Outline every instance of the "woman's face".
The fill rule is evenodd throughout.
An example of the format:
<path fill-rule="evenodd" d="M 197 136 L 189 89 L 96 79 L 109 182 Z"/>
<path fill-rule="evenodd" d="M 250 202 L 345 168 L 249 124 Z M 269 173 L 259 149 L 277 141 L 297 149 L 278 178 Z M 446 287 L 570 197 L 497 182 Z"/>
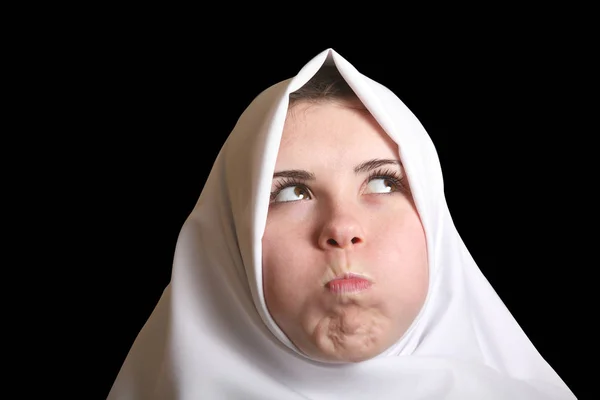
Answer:
<path fill-rule="evenodd" d="M 306 104 L 300 103 L 290 110 L 284 130 L 273 178 L 271 199 L 263 242 L 264 293 L 269 311 L 280 328 L 301 351 L 317 360 L 337 362 L 357 362 L 376 356 L 394 343 L 403 335 L 422 307 L 428 287 L 428 266 L 425 234 L 419 217 L 412 201 L 399 159 L 397 146 L 386 134 L 367 111 L 338 103 Z"/>

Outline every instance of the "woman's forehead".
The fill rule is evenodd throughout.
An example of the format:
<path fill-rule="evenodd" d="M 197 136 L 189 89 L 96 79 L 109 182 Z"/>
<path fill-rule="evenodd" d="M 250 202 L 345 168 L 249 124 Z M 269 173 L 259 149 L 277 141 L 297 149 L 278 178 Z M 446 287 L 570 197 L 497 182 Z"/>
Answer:
<path fill-rule="evenodd" d="M 298 103 L 290 111 L 286 120 L 279 149 L 278 164 L 288 160 L 309 162 L 311 160 L 318 161 L 324 159 L 344 161 L 344 159 L 351 158 L 355 161 L 359 159 L 376 158 L 390 158 L 399 160 L 398 146 L 381 127 L 364 107 L 356 107 L 356 103 L 347 104 L 336 102 Z"/>

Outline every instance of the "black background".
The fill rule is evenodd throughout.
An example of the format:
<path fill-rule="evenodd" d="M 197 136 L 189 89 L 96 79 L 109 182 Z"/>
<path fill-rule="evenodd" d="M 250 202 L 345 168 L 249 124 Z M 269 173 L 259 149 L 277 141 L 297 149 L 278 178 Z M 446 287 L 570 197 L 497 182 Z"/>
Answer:
<path fill-rule="evenodd" d="M 581 281 L 589 279 L 590 261 L 584 257 L 585 194 L 580 176 L 579 155 L 592 143 L 574 121 L 587 111 L 579 105 L 579 60 L 589 49 L 566 44 L 559 28 L 528 29 L 516 35 L 514 30 L 466 31 L 462 34 L 395 34 L 394 30 L 367 38 L 350 27 L 337 37 L 312 39 L 301 34 L 291 37 L 271 28 L 264 33 L 202 28 L 199 21 L 179 24 L 176 19 L 165 21 L 158 19 L 119 25 L 119 30 L 107 23 L 69 48 L 73 61 L 63 73 L 68 77 L 73 117 L 68 124 L 79 132 L 69 141 L 71 162 L 64 177 L 73 194 L 66 205 L 75 221 L 69 239 L 78 274 L 79 330 L 72 333 L 84 369 L 94 369 L 83 378 L 87 399 L 92 391 L 105 398 L 130 347 L 169 280 L 172 258 L 178 232 L 199 195 L 217 152 L 242 111 L 265 87 L 295 75 L 306 62 L 329 46 L 335 49 L 361 72 L 393 90 L 419 118 L 434 140 L 443 167 L 447 200 L 455 223 L 475 260 L 542 355 L 578 396 L 582 396 L 583 353 Z"/>

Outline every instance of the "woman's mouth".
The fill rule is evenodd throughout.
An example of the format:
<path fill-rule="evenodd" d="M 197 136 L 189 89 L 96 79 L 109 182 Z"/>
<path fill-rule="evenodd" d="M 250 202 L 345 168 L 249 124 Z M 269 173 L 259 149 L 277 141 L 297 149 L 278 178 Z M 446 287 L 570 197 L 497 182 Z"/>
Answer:
<path fill-rule="evenodd" d="M 363 291 L 367 289 L 372 285 L 371 281 L 363 276 L 357 274 L 347 273 L 330 281 L 325 284 L 325 287 L 331 292 L 335 294 L 357 293 Z"/>

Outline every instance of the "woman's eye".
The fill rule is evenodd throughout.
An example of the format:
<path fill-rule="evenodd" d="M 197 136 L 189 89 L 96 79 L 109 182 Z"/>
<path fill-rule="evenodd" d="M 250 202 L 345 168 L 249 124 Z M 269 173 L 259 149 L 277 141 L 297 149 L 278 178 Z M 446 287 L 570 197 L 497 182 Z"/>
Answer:
<path fill-rule="evenodd" d="M 301 186 L 290 186 L 280 190 L 273 199 L 274 202 L 288 202 L 302 200 L 306 200 L 311 198 L 309 193 L 305 187 Z"/>
<path fill-rule="evenodd" d="M 398 185 L 394 180 L 390 178 L 381 177 L 379 178 L 374 178 L 369 181 L 365 193 L 390 193 L 398 190 Z"/>

